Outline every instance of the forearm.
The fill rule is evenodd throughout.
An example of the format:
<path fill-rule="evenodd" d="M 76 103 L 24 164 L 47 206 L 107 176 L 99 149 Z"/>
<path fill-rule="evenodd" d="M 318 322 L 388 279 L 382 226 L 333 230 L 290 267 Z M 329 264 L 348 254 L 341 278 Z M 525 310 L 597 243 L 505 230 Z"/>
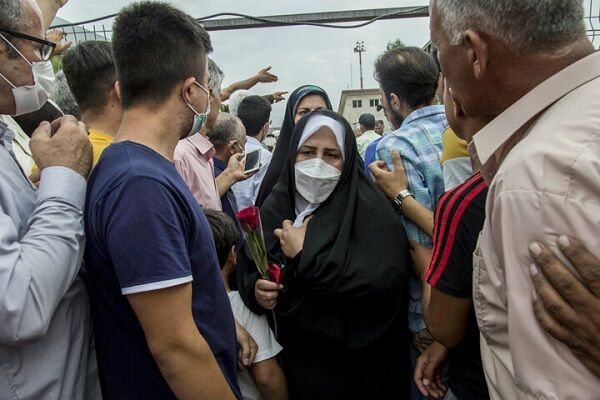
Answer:
<path fill-rule="evenodd" d="M 233 175 L 227 168 L 219 176 L 215 178 L 216 184 L 220 197 L 223 197 L 235 182 Z"/>
<path fill-rule="evenodd" d="M 41 11 L 42 17 L 42 25 L 44 32 L 46 31 L 51 24 L 61 6 L 60 1 L 58 0 L 37 0 L 37 3 Z"/>
<path fill-rule="evenodd" d="M 428 312 L 430 304 L 431 296 L 431 286 L 421 277 L 422 288 L 423 292 L 422 302 L 423 308 L 423 313 L 425 314 Z"/>
<path fill-rule="evenodd" d="M 171 343 L 167 346 L 152 351 L 155 359 L 163 376 L 179 400 L 191 400 L 198 399 L 215 400 L 236 399 L 208 345 L 198 332 L 195 336 L 184 337 Z"/>
<path fill-rule="evenodd" d="M 429 302 L 427 308 L 424 308 L 424 314 L 428 329 L 436 341 L 449 348 L 456 347 L 463 339 L 467 329 L 472 310 L 473 304 L 471 299 L 464 299 L 448 295 L 428 285 L 430 289 Z"/>
<path fill-rule="evenodd" d="M 236 82 L 225 88 L 221 90 L 221 101 L 223 102 L 229 99 L 234 92 L 238 90 L 248 90 L 255 86 L 255 85 L 259 83 L 258 77 L 254 76 L 242 81 Z"/>
<path fill-rule="evenodd" d="M 60 168 L 46 168 L 43 175 L 36 206 L 29 220 L 29 228 L 21 238 L 13 222 L 7 215 L 0 213 L 0 242 L 3 250 L 0 259 L 0 286 L 5 288 L 0 298 L 0 342 L 13 345 L 24 344 L 44 336 L 57 306 L 77 275 L 83 255 L 84 235 L 82 210 L 85 191 L 85 180 L 73 171 Z"/>
<path fill-rule="evenodd" d="M 402 211 L 405 217 L 409 219 L 427 234 L 428 236 L 433 237 L 434 219 L 434 215 L 432 211 L 423 206 L 417 201 L 412 197 L 406 197 L 402 203 Z"/>

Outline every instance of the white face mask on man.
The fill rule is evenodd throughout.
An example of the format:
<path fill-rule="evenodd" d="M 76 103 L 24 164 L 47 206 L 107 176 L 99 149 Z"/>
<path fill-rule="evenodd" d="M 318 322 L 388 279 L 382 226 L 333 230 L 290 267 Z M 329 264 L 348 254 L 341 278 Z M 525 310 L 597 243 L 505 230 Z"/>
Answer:
<path fill-rule="evenodd" d="M 48 100 L 53 88 L 55 82 L 55 78 L 52 65 L 50 61 L 33 62 L 29 62 L 25 56 L 9 41 L 0 33 L 0 37 L 14 49 L 27 64 L 31 67 L 34 80 L 34 84 L 30 86 L 23 86 L 17 87 L 0 72 L 0 76 L 11 86 L 16 108 L 14 116 L 18 116 L 40 110 Z"/>
<path fill-rule="evenodd" d="M 295 163 L 295 177 L 296 189 L 300 195 L 310 203 L 315 204 L 319 204 L 325 201 L 334 191 L 341 177 L 341 171 L 319 158 L 315 158 L 303 161 Z"/>

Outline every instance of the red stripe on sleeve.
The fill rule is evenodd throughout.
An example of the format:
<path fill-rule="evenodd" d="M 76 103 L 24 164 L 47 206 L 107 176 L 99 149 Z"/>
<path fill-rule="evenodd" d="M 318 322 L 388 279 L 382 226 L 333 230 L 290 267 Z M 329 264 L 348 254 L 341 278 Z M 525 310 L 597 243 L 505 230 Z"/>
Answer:
<path fill-rule="evenodd" d="M 434 275 L 429 282 L 434 288 L 443 273 L 447 265 L 452 249 L 454 245 L 455 235 L 462 217 L 467 207 L 470 205 L 474 198 L 478 196 L 487 186 L 486 182 L 481 182 L 473 191 L 469 193 L 461 203 L 457 211 L 453 217 L 450 228 L 449 239 L 444 249 L 442 259 L 439 263 Z"/>
<path fill-rule="evenodd" d="M 441 220 L 442 223 L 437 235 L 434 233 L 434 251 L 432 257 L 431 262 L 425 277 L 428 282 L 429 278 L 438 263 L 436 261 L 441 250 L 443 240 L 443 235 L 446 230 L 446 226 L 449 218 L 449 215 L 455 204 L 462 194 L 470 188 L 474 182 L 480 179 L 480 174 L 476 174 L 468 180 L 461 186 L 448 193 L 447 200 L 450 203 L 445 207 L 443 216 Z M 436 228 L 440 225 L 436 223 Z"/>

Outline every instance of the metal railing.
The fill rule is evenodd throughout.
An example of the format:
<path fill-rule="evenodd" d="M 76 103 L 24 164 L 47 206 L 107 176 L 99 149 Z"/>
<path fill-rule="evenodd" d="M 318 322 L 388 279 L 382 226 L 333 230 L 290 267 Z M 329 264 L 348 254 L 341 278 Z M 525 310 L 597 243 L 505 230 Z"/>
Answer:
<path fill-rule="evenodd" d="M 404 7 L 382 9 L 345 11 L 260 17 L 254 17 L 233 13 L 221 13 L 197 19 L 203 23 L 208 31 L 231 29 L 240 29 L 306 25 L 330 28 L 344 28 L 361 27 L 379 20 L 405 18 L 415 18 L 428 16 L 428 6 Z M 90 40 L 109 40 L 112 32 L 112 21 L 117 14 L 114 14 L 81 22 L 55 25 L 51 28 L 61 28 L 67 35 L 67 39 L 75 43 Z M 584 0 L 586 9 L 585 21 L 587 34 L 594 46 L 600 47 L 600 0 Z M 332 24 L 346 23 L 350 21 L 367 21 L 353 26 Z M 236 16 L 238 18 L 221 19 L 217 18 L 225 15 Z"/>

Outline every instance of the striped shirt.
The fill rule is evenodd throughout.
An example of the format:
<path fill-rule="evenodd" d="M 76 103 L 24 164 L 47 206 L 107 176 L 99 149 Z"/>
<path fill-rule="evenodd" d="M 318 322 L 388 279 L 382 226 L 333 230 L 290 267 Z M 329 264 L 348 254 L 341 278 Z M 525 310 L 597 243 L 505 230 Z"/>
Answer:
<path fill-rule="evenodd" d="M 477 173 L 468 180 L 442 196 L 435 213 L 434 244 L 432 260 L 425 276 L 426 281 L 438 291 L 455 298 L 472 299 L 473 293 L 473 253 L 476 248 L 479 235 L 485 220 L 485 206 L 488 188 L 481 174 Z M 464 327 L 465 333 L 460 343 L 451 349 L 448 358 L 449 386 L 456 397 L 462 399 L 477 400 L 489 398 L 480 352 L 479 330 L 473 308 Z"/>
<path fill-rule="evenodd" d="M 439 198 L 445 191 L 443 174 L 440 162 L 442 147 L 442 135 L 448 124 L 443 106 L 427 106 L 412 112 L 404 121 L 401 127 L 393 133 L 382 138 L 377 147 L 377 160 L 385 161 L 389 170 L 393 172 L 393 163 L 391 157 L 391 151 L 395 149 L 399 151 L 408 182 L 408 188 L 419 203 L 430 210 L 434 210 Z M 426 328 L 422 315 L 422 290 L 421 281 L 415 277 L 409 280 L 409 327 L 412 332 L 418 332 Z M 422 245 L 428 247 L 432 246 L 432 239 L 415 224 L 404 217 L 404 223 L 408 237 Z"/>
<path fill-rule="evenodd" d="M 449 295 L 462 298 L 472 298 L 472 254 L 476 247 L 478 237 L 485 220 L 485 203 L 488 190 L 485 182 L 481 174 L 477 173 L 465 182 L 442 196 L 435 213 L 434 226 L 434 243 L 432 259 L 424 279 L 433 287 Z"/>

